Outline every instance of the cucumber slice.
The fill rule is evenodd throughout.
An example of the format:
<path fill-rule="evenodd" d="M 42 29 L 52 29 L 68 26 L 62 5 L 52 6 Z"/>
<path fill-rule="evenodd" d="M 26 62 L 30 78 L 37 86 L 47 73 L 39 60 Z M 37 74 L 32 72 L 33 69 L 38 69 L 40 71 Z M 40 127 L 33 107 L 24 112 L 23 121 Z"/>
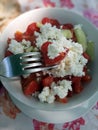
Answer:
<path fill-rule="evenodd" d="M 66 30 L 62 29 L 64 30 L 61 30 L 62 34 L 67 38 L 69 39 L 73 37 L 71 36 L 73 36 L 71 31 L 67 29 Z"/>
<path fill-rule="evenodd" d="M 31 52 L 33 49 L 33 47 L 31 46 L 25 50 L 27 51 L 25 52 Z"/>
<path fill-rule="evenodd" d="M 37 27 L 39 27 L 39 29 L 42 25 L 42 23 L 41 22 L 37 22 Z"/>
<path fill-rule="evenodd" d="M 87 39 L 85 34 L 82 28 L 80 28 L 82 27 L 77 25 L 74 29 L 75 34 L 77 39 L 77 42 L 81 44 L 83 48 L 84 53 L 85 52 L 87 48 Z"/>
<path fill-rule="evenodd" d="M 90 56 L 91 60 L 94 60 L 94 42 L 90 41 L 87 43 L 87 50 L 86 51 L 89 56 Z"/>

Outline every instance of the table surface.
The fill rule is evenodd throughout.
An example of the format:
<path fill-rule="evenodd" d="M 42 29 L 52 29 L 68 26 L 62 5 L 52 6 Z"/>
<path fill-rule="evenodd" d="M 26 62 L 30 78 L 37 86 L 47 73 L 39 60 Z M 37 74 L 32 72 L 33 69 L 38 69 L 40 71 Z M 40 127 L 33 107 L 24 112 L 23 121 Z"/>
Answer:
<path fill-rule="evenodd" d="M 14 105 L 9 96 L 7 92 L 4 88 L 4 87 L 0 82 L 0 130 L 39 130 L 98 130 L 98 100 L 95 104 L 90 111 L 83 116 L 71 122 L 66 122 L 62 124 L 49 124 L 45 122 L 41 122 L 35 119 L 31 119 L 25 115 Z M 80 12 L 85 18 L 89 19 L 92 24 L 94 24 L 95 27 L 98 28 L 98 0 L 24 0 L 24 3 L 22 0 L 18 0 L 19 3 L 21 7 L 21 13 L 25 12 L 32 9 L 46 7 L 60 7 L 65 8 L 71 10 Z"/>

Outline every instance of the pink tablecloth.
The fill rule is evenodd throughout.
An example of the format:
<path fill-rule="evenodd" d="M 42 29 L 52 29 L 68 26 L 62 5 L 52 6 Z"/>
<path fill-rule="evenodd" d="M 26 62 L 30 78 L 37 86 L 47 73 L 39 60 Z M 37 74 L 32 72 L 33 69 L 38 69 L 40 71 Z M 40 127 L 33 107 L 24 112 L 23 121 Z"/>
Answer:
<path fill-rule="evenodd" d="M 33 119 L 31 119 L 26 116 L 22 113 L 16 107 L 12 102 L 9 97 L 1 83 L 0 86 L 0 130 L 39 130 L 98 130 L 98 102 L 96 102 L 96 103 L 91 110 L 82 117 L 71 122 L 66 122 L 62 124 L 50 124 Z M 82 15 L 88 19 L 98 28 L 98 0 L 18 0 L 21 6 L 22 12 L 26 12 L 25 11 L 37 8 L 48 7 L 59 7 L 66 8 L 71 10 L 80 12 Z"/>

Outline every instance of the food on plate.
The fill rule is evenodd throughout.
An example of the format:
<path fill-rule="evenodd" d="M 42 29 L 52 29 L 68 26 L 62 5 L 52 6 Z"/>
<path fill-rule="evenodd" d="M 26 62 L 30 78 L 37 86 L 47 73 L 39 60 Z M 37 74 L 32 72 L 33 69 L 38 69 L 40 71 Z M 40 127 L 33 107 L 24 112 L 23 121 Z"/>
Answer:
<path fill-rule="evenodd" d="M 87 65 L 89 61 L 90 63 L 91 61 L 93 56 L 93 49 L 91 49 L 90 45 L 91 43 L 93 47 L 94 42 L 88 41 L 87 36 L 84 31 L 82 27 L 84 25 L 74 25 L 71 23 L 65 23 L 61 24 L 57 19 L 47 18 L 49 17 L 44 17 L 41 21 L 37 22 L 33 22 L 27 26 L 26 31 L 22 32 L 18 30 L 15 33 L 13 38 L 8 38 L 8 46 L 5 55 L 6 56 L 19 53 L 28 52 L 40 51 L 42 55 L 43 59 L 43 65 L 46 66 L 57 64 L 58 64 L 58 67 L 50 70 L 44 71 L 39 72 L 28 75 L 22 75 L 21 78 L 21 83 L 23 92 L 26 96 L 30 95 L 35 97 L 39 99 L 41 102 L 54 103 L 52 102 L 57 101 L 63 103 L 64 103 L 68 102 L 68 98 L 74 96 L 72 95 L 80 93 L 83 89 L 83 83 L 86 82 L 90 82 L 92 79 L 88 72 L 89 69 Z M 91 52 L 92 54 L 90 54 L 90 50 Z"/>

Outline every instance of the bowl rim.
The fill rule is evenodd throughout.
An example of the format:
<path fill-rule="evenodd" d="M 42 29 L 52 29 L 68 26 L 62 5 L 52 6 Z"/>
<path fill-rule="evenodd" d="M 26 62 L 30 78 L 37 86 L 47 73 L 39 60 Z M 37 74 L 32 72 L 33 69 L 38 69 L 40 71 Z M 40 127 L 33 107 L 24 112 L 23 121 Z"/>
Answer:
<path fill-rule="evenodd" d="M 22 103 L 16 99 L 11 95 L 10 96 L 12 100 L 16 105 L 23 113 L 31 118 L 36 119 L 40 121 L 51 123 L 63 123 L 72 121 L 79 118 L 80 117 L 86 115 L 89 110 L 90 109 L 92 108 L 95 103 L 96 103 L 98 94 L 97 93 L 90 99 L 92 100 L 86 101 L 86 102 L 82 104 L 82 107 L 80 106 L 72 110 L 65 111 L 67 110 L 60 112 L 62 111 L 50 111 L 38 110 L 31 108 L 30 107 L 28 112 L 27 108 L 28 110 L 28 106 L 24 106 L 26 105 Z M 52 115 L 55 114 L 55 116 L 54 117 L 50 115 Z"/>

